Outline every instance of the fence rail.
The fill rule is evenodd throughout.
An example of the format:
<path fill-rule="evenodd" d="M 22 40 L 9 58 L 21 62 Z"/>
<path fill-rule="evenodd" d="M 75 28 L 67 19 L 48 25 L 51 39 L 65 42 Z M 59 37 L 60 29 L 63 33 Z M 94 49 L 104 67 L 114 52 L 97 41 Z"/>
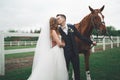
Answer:
<path fill-rule="evenodd" d="M 6 42 L 5 43 L 4 38 L 9 36 L 9 37 L 13 36 L 11 37 L 37 37 L 40 35 L 37 33 L 0 33 L 0 75 L 5 75 L 5 54 L 21 53 L 24 52 L 31 52 L 35 50 L 35 48 L 29 48 L 19 49 L 9 50 L 5 50 L 5 47 L 3 46 L 7 45 L 11 45 L 9 46 L 15 45 L 19 45 L 17 46 L 24 45 L 36 45 L 36 41 L 31 42 L 27 41 L 29 42 L 25 41 L 27 42 L 23 41 L 25 42 L 21 41 L 15 42 L 11 41 L 13 42 Z M 120 37 L 111 37 L 114 41 L 113 43 L 109 38 L 109 37 L 104 37 L 103 39 L 103 36 L 98 36 L 99 39 L 98 40 L 97 39 L 98 43 L 97 45 L 101 45 L 104 51 L 105 49 L 106 51 L 106 45 L 110 45 L 111 48 L 115 47 L 114 46 L 114 44 L 116 44 L 118 48 L 120 45 Z M 93 47 L 92 50 L 92 52 L 95 52 L 95 47 Z M 93 36 L 93 39 L 96 39 L 96 36 Z"/>
<path fill-rule="evenodd" d="M 37 41 L 5 41 L 5 44 L 3 45 L 8 46 L 25 46 L 32 45 L 36 45 Z"/>
<path fill-rule="evenodd" d="M 24 52 L 34 51 L 34 49 L 29 49 L 31 48 L 27 49 L 23 49 L 11 50 L 5 50 L 4 46 L 5 40 L 4 42 L 4 38 L 9 36 L 10 38 L 10 36 L 15 37 L 37 37 L 40 35 L 37 33 L 32 34 L 34 33 L 6 33 L 0 32 L 0 75 L 5 75 L 5 54 L 9 54 L 21 52 L 21 51 Z"/>

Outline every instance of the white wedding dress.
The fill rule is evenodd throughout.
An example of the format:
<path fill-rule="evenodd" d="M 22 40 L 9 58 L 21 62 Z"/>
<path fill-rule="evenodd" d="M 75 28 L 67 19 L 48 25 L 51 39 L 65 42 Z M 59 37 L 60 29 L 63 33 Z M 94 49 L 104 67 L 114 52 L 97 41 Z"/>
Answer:
<path fill-rule="evenodd" d="M 45 28 L 41 30 L 41 34 L 40 34 L 36 49 L 34 57 L 33 65 L 32 70 L 32 72 L 29 78 L 27 79 L 30 80 L 68 80 L 68 72 L 67 72 L 65 60 L 64 55 L 63 48 L 58 47 L 58 45 L 57 45 L 52 48 L 53 47 L 49 47 L 51 39 L 50 41 L 50 38 L 48 37 L 49 33 L 49 29 L 48 27 L 46 28 Z M 46 33 L 47 31 L 48 33 Z"/>

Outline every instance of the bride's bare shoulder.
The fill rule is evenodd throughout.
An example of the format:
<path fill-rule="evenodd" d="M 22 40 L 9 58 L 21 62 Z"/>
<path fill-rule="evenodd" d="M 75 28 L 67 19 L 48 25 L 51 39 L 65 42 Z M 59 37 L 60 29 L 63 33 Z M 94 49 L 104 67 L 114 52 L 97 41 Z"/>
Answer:
<path fill-rule="evenodd" d="M 55 30 L 51 30 L 51 34 L 53 35 L 57 34 Z"/>

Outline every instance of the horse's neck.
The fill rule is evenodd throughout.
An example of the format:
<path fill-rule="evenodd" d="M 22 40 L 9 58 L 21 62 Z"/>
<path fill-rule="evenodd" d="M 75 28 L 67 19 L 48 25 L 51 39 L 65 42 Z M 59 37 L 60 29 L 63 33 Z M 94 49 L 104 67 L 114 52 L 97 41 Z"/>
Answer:
<path fill-rule="evenodd" d="M 90 18 L 91 15 L 90 14 L 85 17 L 83 19 L 80 23 L 77 24 L 79 24 L 78 29 L 81 34 L 86 36 L 89 37 L 90 37 L 91 33 L 92 33 L 92 29 L 93 29 L 91 25 L 91 16 Z"/>

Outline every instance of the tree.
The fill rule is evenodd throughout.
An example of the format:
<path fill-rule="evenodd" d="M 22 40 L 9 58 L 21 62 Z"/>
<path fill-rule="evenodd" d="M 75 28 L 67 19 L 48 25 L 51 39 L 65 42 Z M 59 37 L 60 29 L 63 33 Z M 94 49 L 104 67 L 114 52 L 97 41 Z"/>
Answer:
<path fill-rule="evenodd" d="M 14 30 L 10 30 L 7 32 L 14 32 L 12 33 L 17 32 L 19 31 Z"/>
<path fill-rule="evenodd" d="M 116 30 L 113 26 L 107 26 L 107 32 L 108 32 L 110 36 L 120 36 L 120 30 Z"/>
<path fill-rule="evenodd" d="M 114 26 L 107 26 L 106 28 L 107 30 L 107 34 L 108 32 L 107 37 L 108 35 L 111 36 L 120 36 L 120 30 L 116 30 Z M 95 30 L 93 30 L 92 33 L 93 35 L 97 35 L 97 31 Z M 98 35 L 100 35 L 99 33 Z"/>

